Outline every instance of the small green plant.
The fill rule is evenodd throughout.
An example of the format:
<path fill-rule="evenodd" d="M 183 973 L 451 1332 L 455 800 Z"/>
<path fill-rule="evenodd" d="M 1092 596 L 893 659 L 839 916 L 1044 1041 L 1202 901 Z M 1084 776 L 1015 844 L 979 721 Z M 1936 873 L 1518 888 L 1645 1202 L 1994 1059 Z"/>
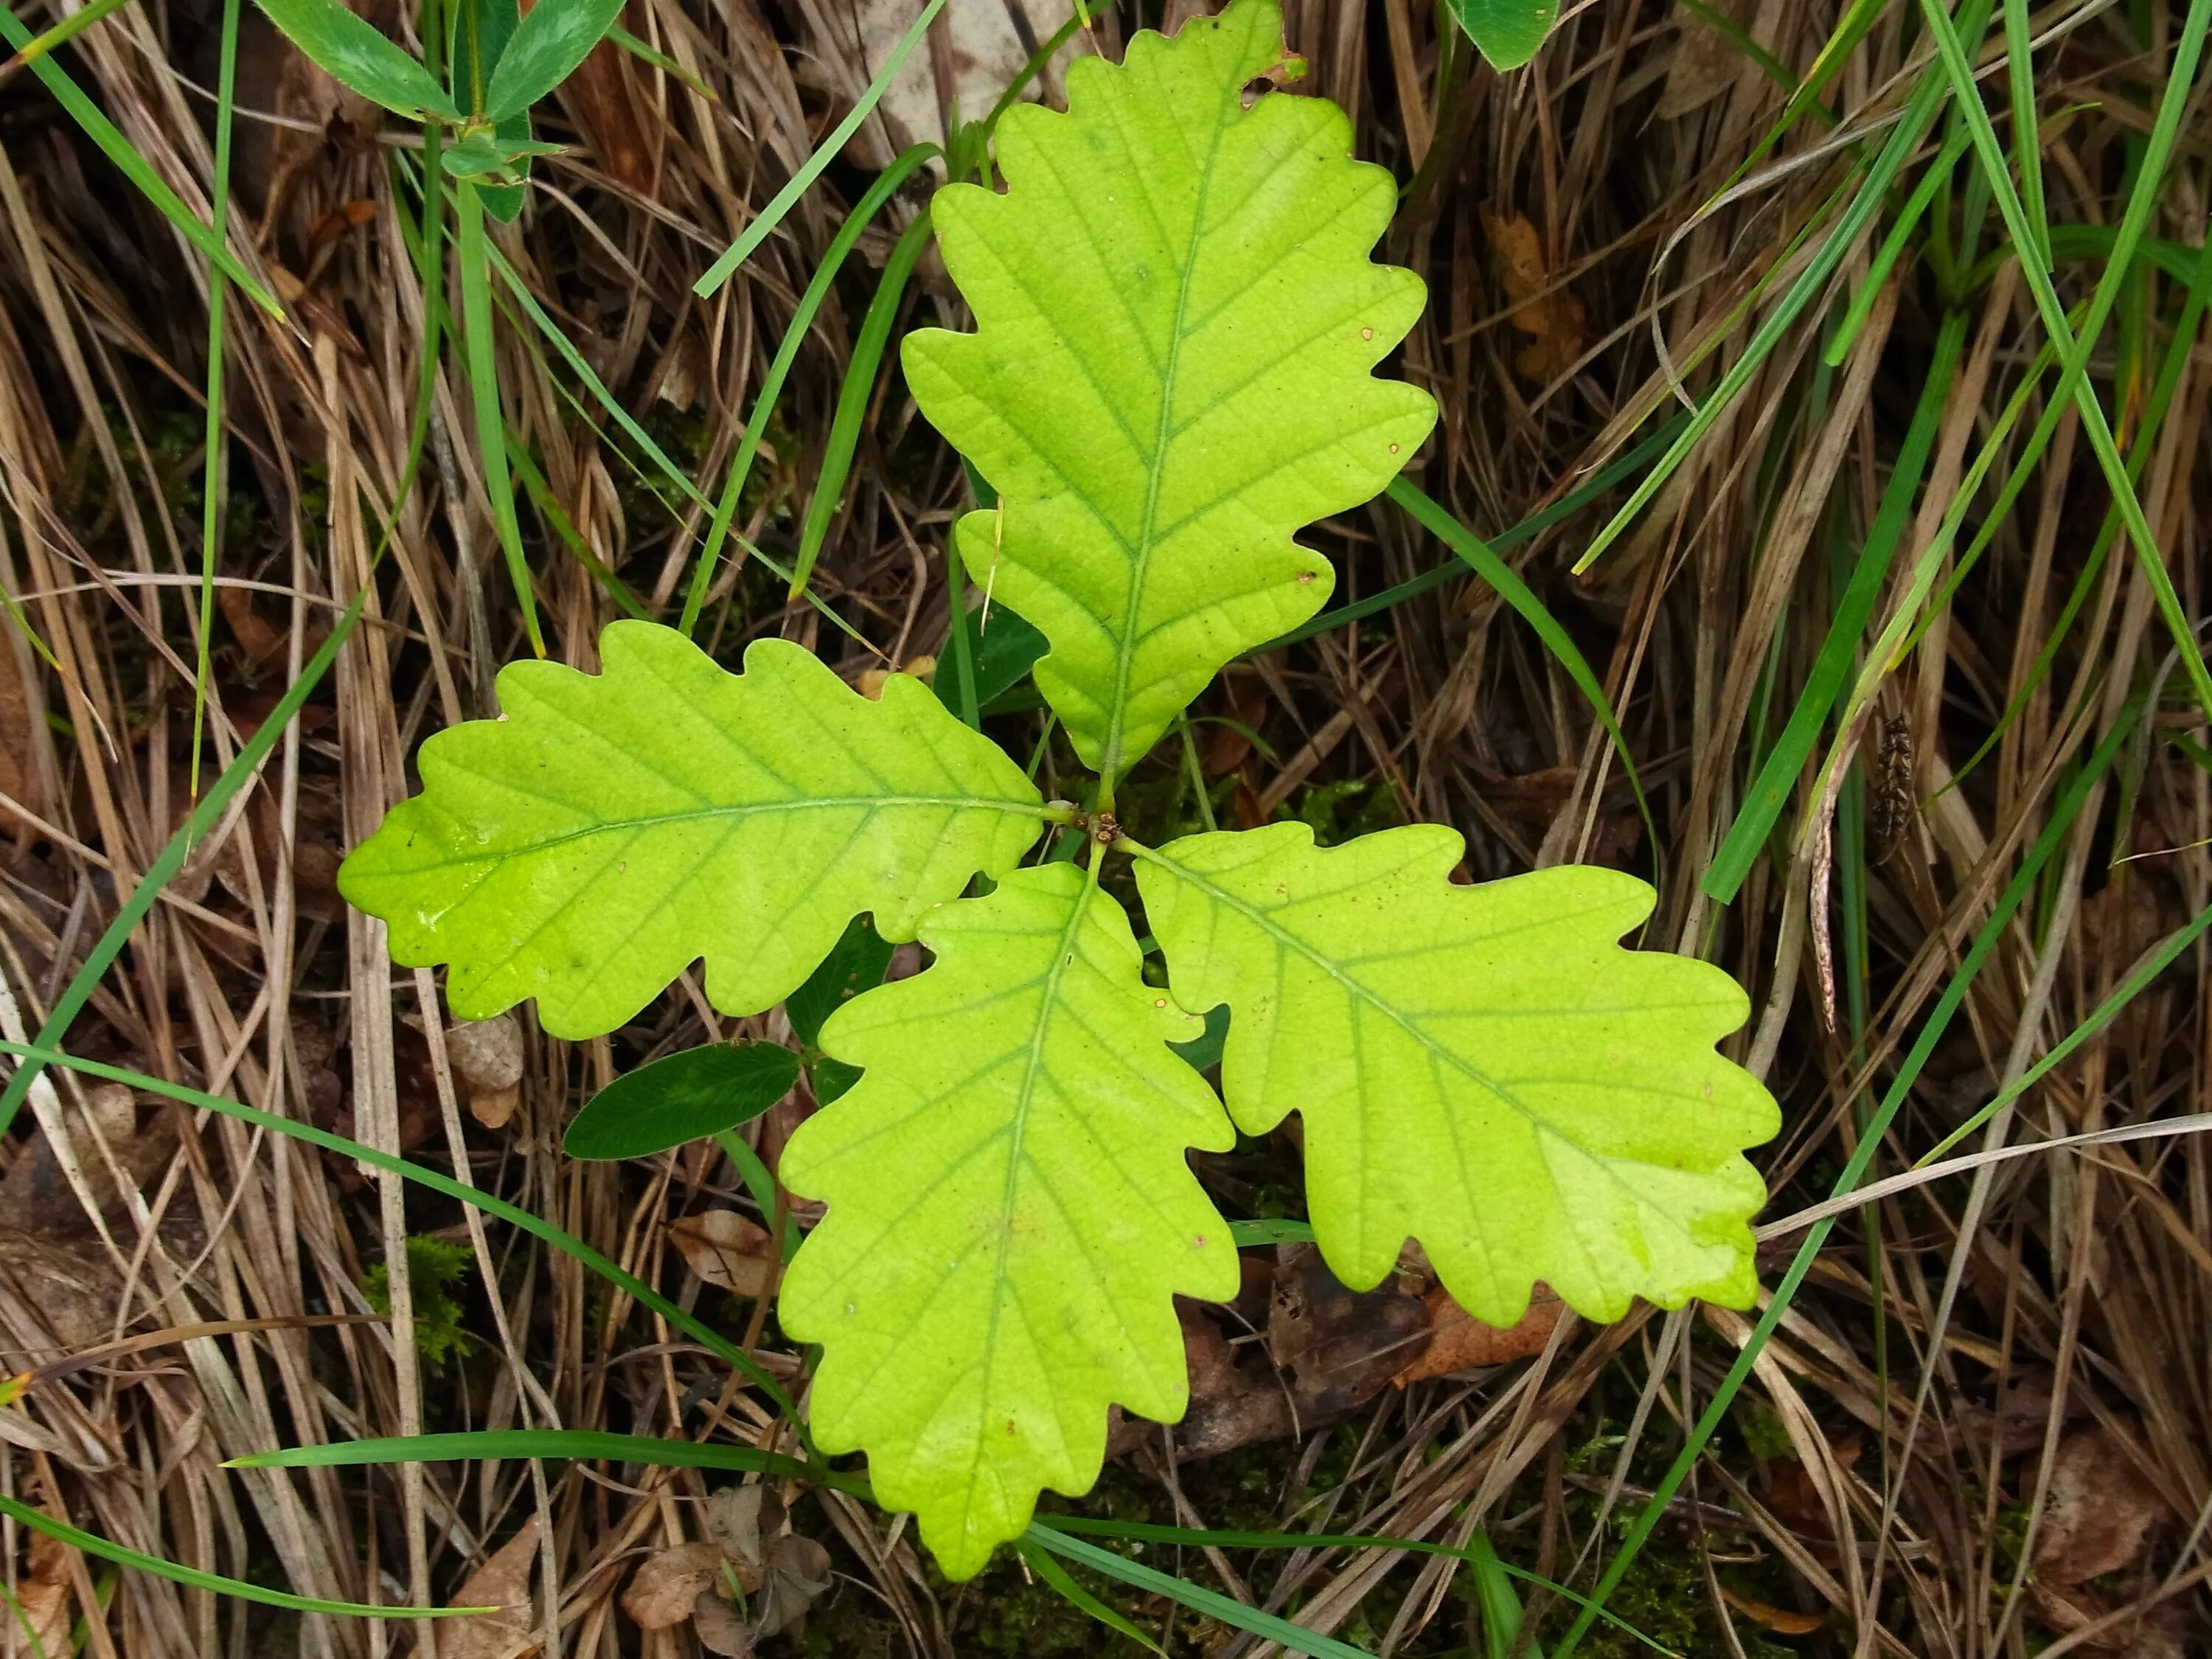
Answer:
<path fill-rule="evenodd" d="M 921 408 L 998 495 L 954 532 L 966 571 L 1042 632 L 1036 683 L 1097 781 L 1082 804 L 1044 800 L 1018 764 L 915 679 L 896 676 L 870 702 L 797 645 L 758 641 L 732 676 L 675 629 L 621 620 L 603 635 L 599 675 L 526 661 L 500 676 L 503 720 L 455 726 L 423 745 L 423 786 L 344 865 L 345 896 L 386 921 L 402 963 L 446 963 L 454 1012 L 482 1018 L 532 996 L 550 1033 L 580 1039 L 614 1030 L 702 957 L 708 999 L 732 1015 L 788 1004 L 804 1054 L 684 1059 L 671 1086 L 588 1107 L 571 1150 L 635 1154 L 726 1129 L 780 1097 L 805 1062 L 829 1103 L 791 1139 L 779 1173 L 791 1191 L 829 1204 L 783 1281 L 783 1329 L 822 1348 L 809 1417 L 823 1451 L 866 1450 L 875 1497 L 912 1511 L 947 1574 L 964 1579 L 1027 1525 L 1041 1489 L 1084 1492 L 1099 1474 L 1109 1403 L 1172 1421 L 1188 1403 L 1175 1295 L 1227 1298 L 1238 1285 L 1233 1237 L 1186 1161 L 1302 1112 L 1309 1209 L 1322 1251 L 1348 1285 L 1376 1285 L 1416 1237 L 1450 1292 L 1480 1319 L 1514 1323 L 1539 1278 L 1592 1318 L 1703 1297 L 1746 1307 L 1755 1291 L 1748 1220 L 1765 1193 L 1741 1151 L 1776 1132 L 1773 1101 L 1713 1047 L 1747 1012 L 1742 991 L 1708 963 L 1619 946 L 1653 903 L 1644 884 L 1604 868 L 1556 868 L 1480 886 L 1454 884 L 1462 838 L 1439 825 L 1386 830 L 1323 850 L 1304 823 L 1140 845 L 1117 822 L 1115 790 L 1225 663 L 1314 617 L 1334 579 L 1295 531 L 1375 496 L 1414 455 L 1436 417 L 1426 393 L 1373 374 L 1421 308 L 1419 280 L 1370 258 L 1395 201 L 1389 174 L 1349 158 L 1350 124 L 1332 104 L 1253 88 L 1292 77 L 1274 0 L 1237 0 L 1170 39 L 1137 34 L 1121 68 L 1085 58 L 1067 76 L 1068 112 L 1012 109 L 996 134 L 1004 191 L 949 185 L 931 210 L 976 331 L 914 333 L 902 360 Z M 1146 983 L 1143 947 L 1100 872 L 1127 856 L 1168 981 Z M 1220 1098 L 1178 1049 L 1227 1010 Z M 881 987 L 885 941 L 919 939 L 934 956 L 925 972 Z M 1024 864 L 1049 829 L 1084 857 Z"/>

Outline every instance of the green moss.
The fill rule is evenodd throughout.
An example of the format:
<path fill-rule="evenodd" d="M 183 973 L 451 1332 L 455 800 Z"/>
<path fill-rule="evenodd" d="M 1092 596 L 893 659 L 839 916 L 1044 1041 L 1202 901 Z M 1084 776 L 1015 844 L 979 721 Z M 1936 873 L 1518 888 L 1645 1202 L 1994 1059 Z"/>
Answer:
<path fill-rule="evenodd" d="M 423 1359 L 436 1366 L 463 1354 L 473 1340 L 464 1328 L 462 1310 L 454 1293 L 473 1264 L 469 1245 L 430 1236 L 411 1234 L 404 1243 L 416 1328 L 416 1347 Z M 380 1262 L 369 1267 L 363 1281 L 363 1294 L 375 1312 L 391 1313 L 389 1264 Z"/>

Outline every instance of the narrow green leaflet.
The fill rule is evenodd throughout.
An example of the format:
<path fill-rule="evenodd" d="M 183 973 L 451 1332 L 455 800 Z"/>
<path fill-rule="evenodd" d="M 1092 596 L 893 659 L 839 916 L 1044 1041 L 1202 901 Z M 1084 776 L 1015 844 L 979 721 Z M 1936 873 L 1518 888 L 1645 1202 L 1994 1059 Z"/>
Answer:
<path fill-rule="evenodd" d="M 1539 50 L 1556 18 L 1556 0 L 1449 0 L 1450 11 L 1492 68 L 1504 72 L 1527 65 Z"/>
<path fill-rule="evenodd" d="M 956 532 L 967 570 L 1041 630 L 1051 645 L 1035 676 L 1085 760 L 1112 781 L 1137 762 L 1224 663 L 1314 615 L 1333 586 L 1327 560 L 1291 539 L 1298 527 L 1370 499 L 1412 458 L 1436 416 L 1428 394 L 1370 373 L 1413 324 L 1425 296 L 1418 276 L 1370 260 L 1397 198 L 1385 170 L 1350 160 L 1351 127 L 1341 110 L 1321 98 L 1262 94 L 1246 107 L 1247 85 L 1298 70 L 1285 56 L 1276 0 L 1237 0 L 1217 17 L 1192 19 L 1174 39 L 1137 33 L 1120 69 L 1083 57 L 1068 71 L 1066 114 L 1025 104 L 1007 112 L 996 136 L 1005 194 L 960 184 L 939 191 L 933 206 L 947 266 L 978 320 L 974 334 L 921 330 L 907 337 L 902 362 L 921 408 L 1000 493 L 1000 508 L 967 514 Z"/>
<path fill-rule="evenodd" d="M 483 114 L 498 124 L 526 112 L 532 104 L 555 89 L 580 64 L 619 17 L 625 0 L 538 0 L 516 26 L 498 57 L 484 95 Z"/>
<path fill-rule="evenodd" d="M 882 983 L 891 960 L 892 948 L 866 920 L 856 920 L 848 927 L 842 938 L 805 981 L 786 999 L 786 1012 L 794 1035 L 809 1048 L 818 1045 L 823 1027 L 830 1015 L 852 997 Z"/>
<path fill-rule="evenodd" d="M 928 907 L 959 895 L 975 872 L 1002 876 L 1036 837 L 1046 810 L 1018 765 L 949 714 L 920 681 L 894 675 L 878 702 L 863 698 L 799 646 L 766 639 L 749 647 L 743 675 L 730 675 L 674 629 L 624 619 L 602 635 L 598 677 L 543 661 L 511 664 L 498 678 L 502 720 L 467 723 L 431 737 L 420 751 L 424 793 L 400 805 L 342 866 L 339 884 L 349 902 L 390 923 L 392 954 L 405 965 L 448 963 L 447 999 L 458 1016 L 481 1019 L 534 995 L 546 1030 L 572 1039 L 612 1030 L 702 956 L 708 999 L 732 1015 L 769 1008 L 804 981 L 857 914 L 872 911 L 884 938 L 905 940 Z"/>
<path fill-rule="evenodd" d="M 593 1096 L 569 1123 L 562 1149 L 572 1158 L 601 1160 L 647 1157 L 732 1128 L 762 1115 L 790 1092 L 799 1078 L 799 1057 L 787 1048 L 767 1042 L 713 1043 L 671 1054 L 619 1077 Z"/>
<path fill-rule="evenodd" d="M 339 0 L 257 0 L 270 21 L 314 64 L 361 95 L 400 115 L 418 118 L 430 113 L 457 120 L 459 112 L 423 65 Z"/>
<path fill-rule="evenodd" d="M 518 26 L 520 15 L 517 0 L 453 0 L 449 15 L 449 60 L 459 101 L 470 113 L 482 113 L 488 106 L 489 81 Z M 526 108 L 497 123 L 492 131 L 472 133 L 447 149 L 446 166 L 449 175 L 494 174 L 511 166 L 517 174 L 526 174 L 532 149 L 531 118 Z M 524 204 L 526 191 L 520 184 L 501 184 L 495 181 L 478 183 L 478 194 L 488 214 L 502 222 L 514 222 Z M 558 146 L 544 146 L 538 153 L 557 152 Z M 483 159 L 471 155 L 474 148 Z"/>
<path fill-rule="evenodd" d="M 1249 832 L 1195 836 L 1139 855 L 1139 885 L 1182 1006 L 1232 1009 L 1222 1078 L 1231 1114 L 1246 1132 L 1264 1133 L 1293 1109 L 1303 1112 L 1309 1213 L 1330 1267 L 1355 1289 L 1379 1283 L 1408 1235 L 1419 1238 L 1447 1289 L 1478 1319 L 1510 1326 L 1540 1278 L 1581 1314 L 1618 1319 L 1635 1296 L 1672 1308 L 1694 1297 L 1747 1307 L 1756 1291 L 1747 1218 L 1764 1203 L 1763 1183 L 1740 1151 L 1776 1133 L 1779 1115 L 1767 1091 L 1712 1047 L 1747 1016 L 1746 996 L 1720 969 L 1690 958 L 1621 949 L 1615 942 L 1650 913 L 1652 890 L 1633 877 L 1597 867 L 1565 866 L 1473 887 L 1451 884 L 1462 838 L 1441 825 L 1399 828 L 1320 851 L 1305 825 L 1287 823 Z"/>
<path fill-rule="evenodd" d="M 809 1408 L 817 1443 L 831 1454 L 865 1448 L 878 1502 L 918 1513 L 922 1536 L 951 1578 L 972 1577 L 996 1546 L 1023 1533 L 1042 1487 L 1079 1495 L 1101 1470 L 1109 1401 L 1160 1421 L 1179 1419 L 1188 1402 L 1184 1350 L 1171 1297 L 1230 1297 L 1239 1279 L 1230 1231 L 1187 1166 L 1186 1147 L 1226 1151 L 1235 1136 L 1211 1090 L 1167 1045 L 1202 1028 L 1140 979 L 1141 957 L 1121 909 L 1071 864 L 1018 870 L 988 896 L 943 907 L 921 924 L 921 939 L 937 957 L 928 971 L 860 995 L 830 1018 L 823 1036 L 830 1053 L 866 1070 L 848 1095 L 805 1123 L 786 1148 L 781 1173 L 791 1190 L 830 1206 L 787 1271 L 779 1316 L 787 1334 L 824 1347 Z"/>

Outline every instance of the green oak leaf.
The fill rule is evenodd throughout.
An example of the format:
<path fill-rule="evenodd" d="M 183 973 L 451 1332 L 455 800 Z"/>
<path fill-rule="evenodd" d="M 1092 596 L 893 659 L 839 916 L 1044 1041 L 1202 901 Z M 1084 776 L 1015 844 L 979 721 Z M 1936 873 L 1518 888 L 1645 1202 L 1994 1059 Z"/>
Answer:
<path fill-rule="evenodd" d="M 1321 851 L 1304 823 L 1198 836 L 1139 854 L 1139 885 L 1179 1003 L 1232 1010 L 1222 1077 L 1230 1113 L 1247 1133 L 1265 1133 L 1294 1109 L 1302 1112 L 1309 1212 L 1329 1267 L 1356 1290 L 1379 1283 L 1409 1235 L 1419 1239 L 1447 1289 L 1476 1318 L 1504 1327 L 1517 1322 L 1539 1278 L 1587 1316 L 1618 1319 L 1635 1296 L 1672 1308 L 1693 1297 L 1747 1307 L 1756 1291 L 1748 1218 L 1765 1201 L 1763 1182 L 1740 1152 L 1775 1134 L 1779 1115 L 1765 1088 L 1712 1046 L 1747 1017 L 1747 997 L 1721 969 L 1691 958 L 1621 949 L 1616 941 L 1650 914 L 1652 890 L 1632 876 L 1597 867 L 1565 866 L 1471 887 L 1450 883 L 1462 838 L 1440 825 L 1398 828 Z"/>
<path fill-rule="evenodd" d="M 932 206 L 947 267 L 977 319 L 974 334 L 917 330 L 903 344 L 903 368 L 922 410 L 1000 494 L 999 507 L 963 517 L 956 535 L 968 571 L 1043 633 L 1050 646 L 1035 676 L 1085 762 L 1113 780 L 1138 761 L 1223 664 L 1313 616 L 1333 586 L 1328 561 L 1291 539 L 1297 528 L 1373 497 L 1412 457 L 1436 417 L 1429 394 L 1370 373 L 1410 329 L 1425 299 L 1419 278 L 1369 258 L 1397 201 L 1388 172 L 1350 159 L 1352 129 L 1343 112 L 1322 99 L 1265 94 L 1246 106 L 1247 85 L 1287 68 L 1276 0 L 1237 0 L 1217 17 L 1191 19 L 1173 39 L 1138 33 L 1121 68 L 1081 58 L 1066 76 L 1067 113 L 1019 104 L 1000 121 L 995 148 L 1006 191 L 954 184 Z"/>
<path fill-rule="evenodd" d="M 1014 872 L 990 896 L 945 906 L 921 923 L 919 936 L 937 958 L 926 972 L 860 995 L 831 1017 L 823 1036 L 829 1052 L 866 1070 L 850 1092 L 807 1121 L 789 1142 L 779 1172 L 791 1190 L 830 1205 L 787 1273 L 779 1316 L 787 1334 L 824 1348 L 809 1409 L 815 1439 L 832 1454 L 865 1447 L 877 1501 L 917 1512 L 922 1535 L 950 1577 L 972 1577 L 997 1544 L 1020 1535 L 1044 1486 L 1073 1495 L 1089 1490 L 1101 1470 L 1109 1401 L 1160 1421 L 1179 1419 L 1188 1404 L 1184 1352 L 1172 1296 L 1226 1299 L 1239 1284 L 1230 1231 L 1188 1169 L 1185 1149 L 1228 1150 L 1235 1139 L 1218 1099 L 1168 1042 L 1196 1037 L 1204 1024 L 1141 982 L 1141 957 L 1124 913 L 1074 866 L 1059 862 Z"/>
<path fill-rule="evenodd" d="M 755 641 L 742 675 L 729 675 L 679 632 L 641 621 L 616 621 L 601 636 L 599 676 L 542 661 L 512 664 L 498 676 L 503 719 L 465 723 L 429 738 L 420 750 L 424 793 L 399 805 L 342 866 L 338 884 L 349 902 L 389 923 L 392 955 L 407 966 L 448 963 L 447 1000 L 459 1017 L 482 1019 L 534 995 L 546 1030 L 576 1039 L 614 1030 L 702 956 L 707 997 L 726 1013 L 759 1012 L 794 990 L 837 942 L 852 916 L 871 911 L 884 938 L 905 940 L 929 907 L 958 896 L 975 871 L 1002 876 L 1038 836 L 1043 807 L 1018 765 L 949 714 L 920 681 L 893 675 L 878 702 L 862 698 L 809 652 L 785 641 Z"/>

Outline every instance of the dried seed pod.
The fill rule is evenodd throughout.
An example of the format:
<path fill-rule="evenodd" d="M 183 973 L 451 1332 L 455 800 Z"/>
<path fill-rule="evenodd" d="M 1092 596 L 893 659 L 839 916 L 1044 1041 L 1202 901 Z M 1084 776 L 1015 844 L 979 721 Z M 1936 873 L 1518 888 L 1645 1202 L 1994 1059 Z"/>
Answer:
<path fill-rule="evenodd" d="M 1899 848 L 1910 828 L 1916 806 L 1914 745 L 1908 721 L 1900 716 L 1885 720 L 1879 748 L 1871 769 L 1873 775 L 1868 811 L 1869 839 L 1875 863 L 1883 863 Z"/>

